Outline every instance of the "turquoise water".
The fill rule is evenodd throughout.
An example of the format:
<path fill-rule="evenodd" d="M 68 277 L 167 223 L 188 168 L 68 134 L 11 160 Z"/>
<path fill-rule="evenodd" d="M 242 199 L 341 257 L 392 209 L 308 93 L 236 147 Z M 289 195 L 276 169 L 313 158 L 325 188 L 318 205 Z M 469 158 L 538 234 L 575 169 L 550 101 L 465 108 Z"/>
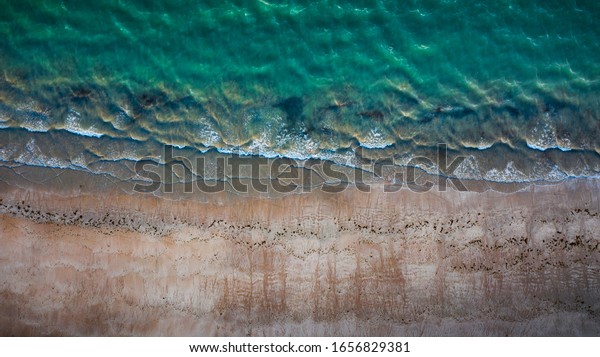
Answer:
<path fill-rule="evenodd" d="M 201 153 L 209 150 L 240 151 L 269 157 L 320 158 L 352 165 L 351 154 L 358 146 L 374 157 L 393 157 L 398 165 L 407 165 L 414 156 L 429 155 L 438 143 L 447 143 L 452 153 L 469 157 L 454 175 L 494 181 L 558 180 L 571 176 L 597 176 L 600 171 L 600 28 L 593 22 L 600 17 L 600 3 L 593 1 L 235 1 L 100 1 L 0 1 L 0 63 L 3 73 L 0 84 L 0 160 L 6 165 L 43 165 L 90 170 L 103 162 L 134 161 L 146 157 L 160 158 L 159 146 L 166 144 Z"/>

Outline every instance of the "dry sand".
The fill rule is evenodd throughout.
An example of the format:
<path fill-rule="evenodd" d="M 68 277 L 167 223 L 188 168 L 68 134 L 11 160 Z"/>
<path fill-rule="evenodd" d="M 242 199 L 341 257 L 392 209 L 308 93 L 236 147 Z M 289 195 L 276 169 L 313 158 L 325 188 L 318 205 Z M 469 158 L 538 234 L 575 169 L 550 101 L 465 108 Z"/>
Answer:
<path fill-rule="evenodd" d="M 177 201 L 112 192 L 66 196 L 7 185 L 0 186 L 0 335 L 318 335 L 591 335 L 600 336 L 600 181 L 588 179 L 547 186 L 533 186 L 515 193 L 482 192 L 411 192 L 383 193 L 379 187 L 367 194 L 350 189 L 335 195 L 316 192 L 273 199 L 244 198 L 223 194 L 213 196 L 210 203 Z"/>

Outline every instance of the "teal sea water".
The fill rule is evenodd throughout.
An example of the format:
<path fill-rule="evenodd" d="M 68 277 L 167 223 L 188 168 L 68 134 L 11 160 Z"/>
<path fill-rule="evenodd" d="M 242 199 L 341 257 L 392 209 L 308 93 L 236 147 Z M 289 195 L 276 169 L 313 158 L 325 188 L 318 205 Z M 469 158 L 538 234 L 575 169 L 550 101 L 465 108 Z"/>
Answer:
<path fill-rule="evenodd" d="M 579 0 L 517 1 L 388 0 L 366 1 L 128 1 L 0 1 L 0 7 L 0 165 L 5 166 L 50 166 L 107 174 L 126 179 L 134 176 L 116 164 L 151 158 L 161 162 L 162 145 L 171 145 L 185 153 L 238 152 L 269 157 L 316 158 L 353 166 L 358 147 L 362 155 L 393 158 L 397 166 L 410 165 L 414 156 L 432 156 L 438 143 L 447 144 L 451 154 L 468 157 L 452 174 L 459 177 L 503 182 L 549 180 L 600 175 L 600 2 Z M 435 173 L 436 167 L 423 167 Z"/>

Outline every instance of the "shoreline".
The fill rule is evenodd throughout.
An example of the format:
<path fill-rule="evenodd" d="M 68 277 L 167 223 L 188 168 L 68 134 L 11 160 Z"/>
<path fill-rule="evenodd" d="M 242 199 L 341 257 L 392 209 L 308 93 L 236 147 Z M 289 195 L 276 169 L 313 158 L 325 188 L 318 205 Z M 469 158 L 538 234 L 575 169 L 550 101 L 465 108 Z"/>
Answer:
<path fill-rule="evenodd" d="M 340 177 L 351 183 L 360 179 L 383 178 L 393 180 L 397 174 L 402 175 L 405 182 L 411 176 L 426 176 L 437 177 L 438 173 L 465 181 L 485 182 L 493 186 L 524 185 L 546 181 L 555 182 L 578 177 L 598 177 L 600 166 L 598 151 L 593 146 L 577 148 L 567 151 L 556 148 L 541 150 L 527 148 L 523 141 L 510 145 L 500 141 L 484 151 L 467 146 L 447 144 L 423 145 L 412 143 L 411 139 L 401 139 L 398 145 L 377 149 L 369 149 L 352 140 L 336 149 L 320 149 L 315 151 L 307 144 L 297 143 L 307 152 L 272 152 L 258 139 L 251 139 L 243 145 L 250 147 L 224 149 L 191 145 L 169 145 L 153 139 L 141 141 L 127 137 L 92 137 L 77 135 L 64 130 L 54 130 L 46 132 L 34 132 L 21 128 L 7 128 L 0 132 L 0 159 L 3 163 L 3 171 L 13 168 L 34 171 L 45 168 L 56 171 L 71 170 L 85 174 L 110 176 L 114 181 L 163 182 L 176 182 L 206 180 L 210 183 L 238 177 L 251 177 L 269 180 L 283 173 L 279 171 L 288 164 L 301 175 L 307 171 L 320 172 L 325 179 L 334 180 Z M 289 134 L 292 142 L 296 136 Z"/>
<path fill-rule="evenodd" d="M 1 294 L 0 335 L 234 335 L 394 335 L 457 336 L 600 335 L 600 235 L 600 180 L 575 180 L 548 186 L 533 186 L 514 193 L 449 191 L 417 193 L 404 189 L 394 193 L 375 191 L 366 193 L 351 189 L 334 195 L 317 192 L 273 198 L 241 197 L 225 192 L 211 196 L 211 202 L 176 201 L 150 196 L 128 195 L 116 190 L 84 194 L 73 192 L 69 198 L 39 189 L 27 190 L 4 184 L 0 186 Z"/>

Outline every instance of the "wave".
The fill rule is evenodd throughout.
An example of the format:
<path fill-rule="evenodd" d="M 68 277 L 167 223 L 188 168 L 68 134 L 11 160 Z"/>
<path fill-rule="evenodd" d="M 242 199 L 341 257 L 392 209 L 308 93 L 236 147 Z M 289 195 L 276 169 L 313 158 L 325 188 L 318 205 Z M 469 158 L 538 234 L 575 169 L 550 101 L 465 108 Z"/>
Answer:
<path fill-rule="evenodd" d="M 297 166 L 310 165 L 314 161 L 329 161 L 341 167 L 356 169 L 376 174 L 378 163 L 382 163 L 392 170 L 415 167 L 427 174 L 448 176 L 463 179 L 503 183 L 556 182 L 575 177 L 600 177 L 600 156 L 594 153 L 573 151 L 566 152 L 558 151 L 554 152 L 558 159 L 539 159 L 545 152 L 523 148 L 514 150 L 500 143 L 486 150 L 470 149 L 449 149 L 443 162 L 439 161 L 439 148 L 418 146 L 400 147 L 395 145 L 384 149 L 367 149 L 357 145 L 353 148 L 343 148 L 336 150 L 319 150 L 310 154 L 305 151 L 294 151 L 307 145 L 307 137 L 287 138 L 296 144 L 291 150 L 276 149 L 253 142 L 248 150 L 236 147 L 205 148 L 201 149 L 185 146 L 169 146 L 154 140 L 143 142 L 105 137 L 80 136 L 66 130 L 53 130 L 49 132 L 30 132 L 24 129 L 0 130 L 0 161 L 3 166 L 35 166 L 77 170 L 97 174 L 107 174 L 119 180 L 140 180 L 134 169 L 135 162 L 149 160 L 162 167 L 167 164 L 164 150 L 170 150 L 170 157 L 185 158 L 193 163 L 200 156 L 212 161 L 215 156 L 226 157 L 237 156 L 273 159 L 282 158 L 295 160 Z M 459 164 L 449 171 L 455 161 Z M 570 155 L 564 159 L 561 155 Z M 400 150 L 406 153 L 399 155 Z"/>

